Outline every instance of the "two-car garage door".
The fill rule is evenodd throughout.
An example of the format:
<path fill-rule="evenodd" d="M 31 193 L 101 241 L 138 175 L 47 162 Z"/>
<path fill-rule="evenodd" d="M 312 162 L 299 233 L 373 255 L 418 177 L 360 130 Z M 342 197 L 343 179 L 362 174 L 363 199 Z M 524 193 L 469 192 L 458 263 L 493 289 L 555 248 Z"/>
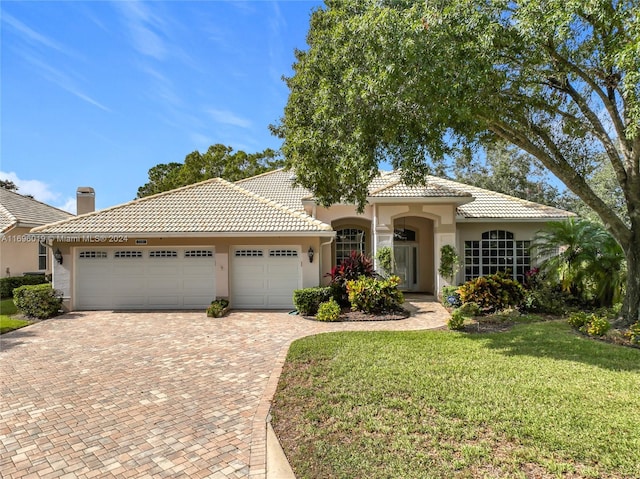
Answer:
<path fill-rule="evenodd" d="M 205 309 L 215 297 L 215 252 L 213 248 L 136 248 L 80 248 L 75 251 L 76 273 L 75 287 L 76 309 L 83 310 L 128 309 Z"/>

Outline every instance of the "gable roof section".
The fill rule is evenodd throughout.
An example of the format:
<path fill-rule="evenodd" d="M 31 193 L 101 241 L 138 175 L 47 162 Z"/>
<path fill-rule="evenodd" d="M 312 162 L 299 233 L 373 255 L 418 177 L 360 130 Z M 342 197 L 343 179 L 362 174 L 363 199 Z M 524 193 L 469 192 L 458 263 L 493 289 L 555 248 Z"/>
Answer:
<path fill-rule="evenodd" d="M 0 232 L 3 233 L 14 227 L 35 227 L 73 217 L 72 214 L 41 202 L 34 199 L 0 187 Z"/>
<path fill-rule="evenodd" d="M 253 233 L 301 234 L 331 231 L 331 227 L 301 212 L 272 201 L 220 178 L 215 178 L 198 183 L 80 216 L 69 220 L 51 224 L 32 230 L 33 233 L 66 235 L 83 234 L 179 234 L 232 234 Z"/>

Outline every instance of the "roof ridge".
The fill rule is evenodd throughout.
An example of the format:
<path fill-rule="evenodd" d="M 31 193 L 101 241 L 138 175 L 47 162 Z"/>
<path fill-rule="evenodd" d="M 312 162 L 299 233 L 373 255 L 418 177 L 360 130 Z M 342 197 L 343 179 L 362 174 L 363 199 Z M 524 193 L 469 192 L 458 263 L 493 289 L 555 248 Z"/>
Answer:
<path fill-rule="evenodd" d="M 269 170 L 259 174 L 244 178 L 243 178 L 232 183 L 236 184 L 248 181 L 249 180 L 253 180 L 253 179 L 272 174 L 278 172 L 283 171 L 286 169 L 283 167 L 272 170 Z"/>
<path fill-rule="evenodd" d="M 401 183 L 401 179 L 396 179 L 398 180 L 392 181 L 376 189 L 371 191 L 366 195 L 371 196 L 372 196 L 385 190 L 397 185 Z"/>
<path fill-rule="evenodd" d="M 322 225 L 330 226 L 323 222 L 307 214 L 306 212 L 288 207 L 274 200 L 262 196 L 252 191 L 246 189 L 236 184 L 220 178 L 218 179 L 222 182 L 228 185 L 237 191 L 257 200 L 264 204 L 266 204 L 286 213 L 315 225 L 315 226 Z"/>

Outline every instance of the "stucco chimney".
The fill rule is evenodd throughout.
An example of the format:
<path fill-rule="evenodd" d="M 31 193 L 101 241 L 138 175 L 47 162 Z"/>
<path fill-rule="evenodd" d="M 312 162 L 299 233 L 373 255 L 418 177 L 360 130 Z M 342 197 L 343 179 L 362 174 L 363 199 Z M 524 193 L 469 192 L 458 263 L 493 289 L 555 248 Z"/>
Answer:
<path fill-rule="evenodd" d="M 95 192 L 93 188 L 89 187 L 78 187 L 77 192 L 77 215 L 88 213 L 95 211 Z"/>

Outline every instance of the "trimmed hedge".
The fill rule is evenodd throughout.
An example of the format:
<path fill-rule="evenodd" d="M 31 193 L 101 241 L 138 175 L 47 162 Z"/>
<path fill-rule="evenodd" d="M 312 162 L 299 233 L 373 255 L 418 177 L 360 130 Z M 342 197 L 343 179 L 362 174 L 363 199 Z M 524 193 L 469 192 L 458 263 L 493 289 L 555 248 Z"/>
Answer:
<path fill-rule="evenodd" d="M 61 307 L 62 303 L 61 293 L 53 289 L 50 284 L 41 284 L 37 285 L 27 285 L 14 289 L 14 304 L 21 313 L 28 317 L 42 319 L 46 319 L 57 315 Z"/>
<path fill-rule="evenodd" d="M 35 285 L 49 283 L 45 275 L 26 275 L 24 276 L 6 277 L 0 279 L 0 299 L 5 299 L 12 298 L 14 289 L 26 285 Z"/>
<path fill-rule="evenodd" d="M 293 296 L 293 302 L 299 314 L 307 316 L 312 316 L 316 314 L 320 304 L 329 301 L 332 297 L 332 289 L 329 287 L 314 287 L 310 288 L 307 288 L 295 290 Z"/>

